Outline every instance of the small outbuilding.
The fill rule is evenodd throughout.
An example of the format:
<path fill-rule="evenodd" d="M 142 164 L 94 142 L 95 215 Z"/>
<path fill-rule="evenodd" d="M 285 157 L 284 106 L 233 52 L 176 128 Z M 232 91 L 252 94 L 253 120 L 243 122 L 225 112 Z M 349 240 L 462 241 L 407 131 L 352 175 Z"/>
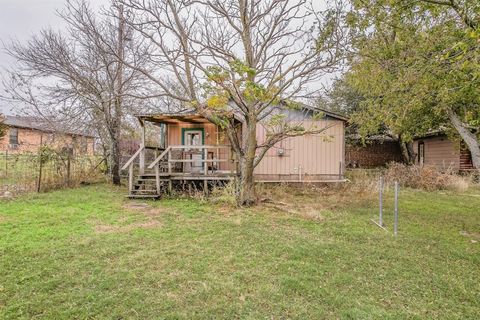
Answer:
<path fill-rule="evenodd" d="M 474 170 L 470 151 L 468 150 L 463 141 L 451 139 L 443 131 L 438 131 L 416 138 L 414 142 L 414 149 L 417 154 L 416 160 L 416 164 L 421 166 L 426 165 L 432 166 L 441 171 L 446 171 L 448 170 L 456 172 Z"/>

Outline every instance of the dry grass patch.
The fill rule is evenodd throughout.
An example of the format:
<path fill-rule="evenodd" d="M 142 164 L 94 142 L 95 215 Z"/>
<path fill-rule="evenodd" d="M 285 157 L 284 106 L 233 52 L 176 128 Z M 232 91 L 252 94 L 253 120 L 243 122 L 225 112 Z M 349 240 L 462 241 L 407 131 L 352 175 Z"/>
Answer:
<path fill-rule="evenodd" d="M 306 219 L 320 222 L 325 220 L 326 213 L 334 211 L 341 211 L 353 205 L 362 205 L 367 204 L 376 198 L 378 187 L 372 179 L 351 182 L 328 184 L 320 184 L 296 185 L 292 184 L 270 185 L 266 184 L 259 187 L 260 202 L 260 206 L 269 209 L 297 216 Z"/>
<path fill-rule="evenodd" d="M 130 202 L 128 202 L 122 206 L 122 208 L 129 211 L 140 212 L 147 216 L 154 217 L 161 215 L 164 211 L 164 209 L 162 208 L 155 208 L 146 203 Z"/>
<path fill-rule="evenodd" d="M 95 226 L 95 232 L 98 233 L 122 233 L 131 231 L 135 229 L 145 229 L 156 228 L 162 225 L 161 224 L 160 222 L 155 220 L 151 220 L 146 222 L 140 223 L 134 223 L 126 225 L 120 226 L 122 225 L 104 225 L 100 224 Z"/>
<path fill-rule="evenodd" d="M 473 175 L 458 175 L 452 168 L 443 172 L 438 170 L 434 167 L 426 165 L 422 167 L 413 165 L 409 166 L 399 163 L 390 163 L 385 173 L 385 181 L 389 184 L 393 184 L 396 180 L 403 186 L 418 189 L 422 189 L 428 191 L 444 190 L 465 191 L 475 184 L 474 182 L 475 178 Z"/>
<path fill-rule="evenodd" d="M 161 227 L 162 223 L 157 218 L 165 211 L 161 208 L 155 208 L 146 203 L 132 202 L 128 202 L 122 206 L 122 209 L 130 213 L 134 213 L 133 218 L 135 222 L 127 223 L 133 217 L 128 214 L 117 219 L 116 224 L 107 224 L 97 221 L 93 221 L 94 229 L 96 233 L 125 233 L 137 229 L 149 229 Z M 145 221 L 136 221 L 145 219 L 145 217 L 149 218 Z"/>

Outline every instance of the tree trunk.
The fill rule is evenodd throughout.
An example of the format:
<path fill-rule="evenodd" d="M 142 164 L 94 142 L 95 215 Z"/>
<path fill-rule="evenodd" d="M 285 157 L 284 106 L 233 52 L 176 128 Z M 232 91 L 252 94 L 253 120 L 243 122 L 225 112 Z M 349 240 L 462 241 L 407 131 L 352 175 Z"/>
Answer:
<path fill-rule="evenodd" d="M 398 142 L 400 147 L 403 160 L 405 164 L 410 165 L 414 164 L 415 162 L 415 155 L 416 157 L 413 147 L 413 142 L 406 142 L 403 140 L 401 135 L 399 135 Z"/>
<path fill-rule="evenodd" d="M 452 110 L 448 110 L 447 112 L 450 120 L 452 124 L 466 144 L 471 154 L 472 162 L 475 169 L 480 170 L 480 145 L 475 134 L 470 131 L 460 119 L 456 113 Z"/>
<path fill-rule="evenodd" d="M 111 142 L 111 163 L 112 183 L 115 185 L 119 185 L 121 184 L 120 173 L 120 160 L 121 156 L 119 139 L 118 139 L 114 137 Z"/>
<path fill-rule="evenodd" d="M 408 141 L 410 142 L 405 142 L 406 147 L 409 159 L 409 163 L 411 164 L 415 164 L 416 157 L 417 155 L 414 150 L 413 143 L 412 141 Z"/>
<path fill-rule="evenodd" d="M 117 63 L 117 70 L 115 87 L 116 91 L 116 95 L 114 105 L 114 112 L 112 136 L 112 183 L 115 185 L 121 185 L 120 170 L 121 153 L 120 148 L 120 140 L 122 119 L 123 89 L 123 68 L 124 46 L 124 34 L 125 22 L 123 14 L 123 7 L 121 4 L 118 8 L 119 12 L 118 38 L 117 39 L 118 44 L 117 51 L 119 59 Z"/>
<path fill-rule="evenodd" d="M 254 116 L 251 116 L 245 128 L 247 130 L 243 147 L 245 151 L 243 155 L 236 156 L 240 163 L 239 170 L 240 168 L 239 179 L 237 186 L 237 203 L 241 206 L 250 206 L 255 204 L 256 200 L 254 176 L 254 165 L 257 147 L 256 132 L 256 120 Z"/>
<path fill-rule="evenodd" d="M 251 159 L 243 158 L 240 163 L 240 175 L 237 187 L 237 201 L 238 205 L 243 206 L 250 206 L 256 203 L 255 185 L 254 178 L 254 168 L 253 164 L 254 162 L 254 158 Z"/>

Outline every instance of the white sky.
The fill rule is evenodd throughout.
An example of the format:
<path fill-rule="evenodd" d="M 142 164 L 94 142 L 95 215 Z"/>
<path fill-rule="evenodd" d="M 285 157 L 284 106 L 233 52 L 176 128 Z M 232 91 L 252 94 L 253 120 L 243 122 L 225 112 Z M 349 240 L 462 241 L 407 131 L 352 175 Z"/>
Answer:
<path fill-rule="evenodd" d="M 7 42 L 12 39 L 22 41 L 28 41 L 29 38 L 43 28 L 51 26 L 56 29 L 62 27 L 62 21 L 56 14 L 56 10 L 60 10 L 64 7 L 65 0 L 0 0 L 0 70 L 9 67 L 13 62 L 4 51 L 2 42 Z M 13 113 L 5 103 L 0 101 L 0 112 L 7 113 Z M 92 0 L 91 2 L 97 5 L 107 4 L 109 0 Z"/>
<path fill-rule="evenodd" d="M 65 0 L 0 0 L 0 72 L 11 66 L 14 61 L 5 54 L 2 42 L 7 42 L 12 39 L 21 41 L 22 42 L 26 41 L 43 28 L 50 27 L 57 29 L 62 29 L 62 21 L 56 14 L 56 10 L 62 10 L 64 6 Z M 4 102 L 0 101 L 0 113 L 11 114 L 17 113 L 17 110 L 13 110 Z M 91 4 L 99 7 L 108 4 L 110 0 L 90 0 Z M 324 1 L 313 0 L 314 6 L 320 10 Z M 329 82 L 327 78 L 325 82 Z M 0 83 L 0 90 L 2 89 Z"/>

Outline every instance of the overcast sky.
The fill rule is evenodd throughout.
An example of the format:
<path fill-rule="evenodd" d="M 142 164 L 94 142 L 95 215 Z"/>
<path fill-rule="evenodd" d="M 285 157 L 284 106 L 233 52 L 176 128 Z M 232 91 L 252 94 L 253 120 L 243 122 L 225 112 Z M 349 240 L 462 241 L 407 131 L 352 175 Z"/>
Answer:
<path fill-rule="evenodd" d="M 2 42 L 7 42 L 12 39 L 24 42 L 31 38 L 31 36 L 39 32 L 42 28 L 51 27 L 55 29 L 62 29 L 62 21 L 56 14 L 56 10 L 62 10 L 64 6 L 65 0 L 0 0 L 0 72 L 11 65 L 13 61 L 4 52 Z M 0 113 L 9 114 L 20 113 L 12 109 L 4 102 L 0 101 Z M 109 0 L 91 0 L 90 2 L 94 7 L 98 7 L 109 4 Z M 323 1 L 314 0 L 313 3 L 317 10 L 323 8 Z M 331 77 L 326 77 L 326 81 Z M 0 90 L 2 90 L 1 83 Z"/>
<path fill-rule="evenodd" d="M 64 7 L 65 0 L 0 0 L 0 41 L 7 42 L 11 39 L 17 39 L 20 41 L 26 41 L 34 34 L 38 32 L 42 28 L 50 26 L 54 28 L 61 28 L 62 24 L 61 19 L 56 16 L 56 10 L 60 10 Z M 5 53 L 3 49 L 3 45 L 1 45 L 0 58 L 0 68 L 3 69 L 10 65 L 12 61 Z M 4 102 L 0 102 L 0 112 L 10 113 Z M 106 0 L 96 0 L 91 3 L 102 4 L 109 2 Z"/>

